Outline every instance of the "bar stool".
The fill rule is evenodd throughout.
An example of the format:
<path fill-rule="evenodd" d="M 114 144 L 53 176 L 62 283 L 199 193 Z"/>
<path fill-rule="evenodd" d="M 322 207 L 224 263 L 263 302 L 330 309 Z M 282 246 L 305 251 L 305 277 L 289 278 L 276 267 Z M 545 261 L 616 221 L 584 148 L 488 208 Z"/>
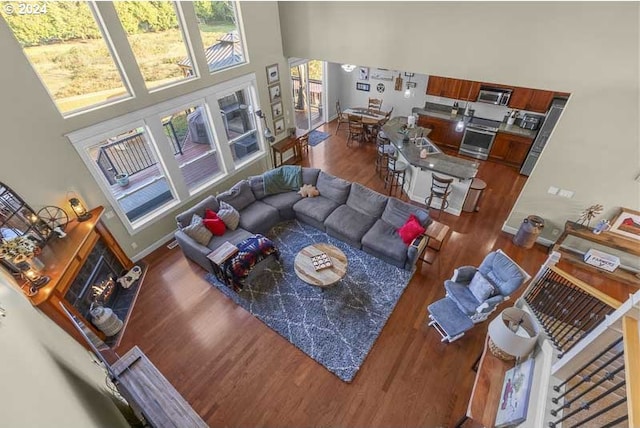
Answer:
<path fill-rule="evenodd" d="M 439 211 L 439 213 L 446 209 L 449 205 L 448 198 L 451 192 L 451 186 L 453 182 L 453 178 L 448 179 L 444 178 L 432 173 L 432 180 L 431 191 L 430 195 L 426 198 L 425 203 L 428 208 L 430 208 L 434 198 L 441 200 Z"/>
<path fill-rule="evenodd" d="M 403 193 L 403 189 L 405 181 L 406 173 L 408 166 L 406 163 L 397 159 L 397 154 L 393 155 L 388 155 L 387 172 L 385 179 L 384 187 L 385 189 L 389 186 L 388 196 L 395 196 L 395 192 L 399 187 L 401 197 Z"/>
<path fill-rule="evenodd" d="M 388 169 L 389 156 L 395 153 L 394 147 L 390 144 L 390 140 L 383 135 L 378 134 L 376 141 L 377 147 L 376 146 L 377 154 L 375 165 L 375 169 L 381 179 L 386 176 Z"/>

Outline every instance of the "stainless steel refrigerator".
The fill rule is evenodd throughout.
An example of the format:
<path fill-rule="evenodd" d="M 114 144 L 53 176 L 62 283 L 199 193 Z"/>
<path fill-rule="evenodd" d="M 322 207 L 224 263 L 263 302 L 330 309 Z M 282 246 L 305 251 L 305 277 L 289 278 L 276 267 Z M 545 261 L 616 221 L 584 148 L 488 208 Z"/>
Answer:
<path fill-rule="evenodd" d="M 521 168 L 520 173 L 524 175 L 529 176 L 533 169 L 539 157 L 547 142 L 549 137 L 557 122 L 566 104 L 566 100 L 562 99 L 554 99 L 546 115 L 543 123 L 540 129 Z"/>

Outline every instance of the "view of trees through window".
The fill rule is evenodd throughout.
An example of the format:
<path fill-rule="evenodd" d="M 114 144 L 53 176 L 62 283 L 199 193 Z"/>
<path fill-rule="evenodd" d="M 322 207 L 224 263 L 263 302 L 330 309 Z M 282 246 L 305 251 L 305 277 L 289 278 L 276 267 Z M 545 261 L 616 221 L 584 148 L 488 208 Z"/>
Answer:
<path fill-rule="evenodd" d="M 45 85 L 61 112 L 65 113 L 84 108 L 128 95 L 128 91 L 123 84 L 122 79 L 90 8 L 86 2 L 57 2 L 33 3 L 1 2 L 0 12 L 24 50 L 25 54 Z M 22 13 L 20 5 L 46 5 L 35 13 Z"/>
<path fill-rule="evenodd" d="M 79 1 L 28 3 L 1 1 L 0 6 L 2 16 L 10 27 L 32 65 L 49 91 L 61 112 L 68 113 L 129 95 L 88 3 Z M 114 1 L 114 5 L 148 88 L 154 88 L 192 75 L 191 62 L 179 25 L 174 3 L 167 1 Z M 199 1 L 194 3 L 201 35 L 205 49 L 214 45 L 230 33 L 238 34 L 235 6 L 232 1 Z M 245 62 L 241 47 L 231 51 L 233 63 Z M 31 6 L 27 14 L 20 10 L 25 5 Z M 231 46 L 242 46 L 237 41 Z M 37 11 L 34 5 L 40 5 Z"/>

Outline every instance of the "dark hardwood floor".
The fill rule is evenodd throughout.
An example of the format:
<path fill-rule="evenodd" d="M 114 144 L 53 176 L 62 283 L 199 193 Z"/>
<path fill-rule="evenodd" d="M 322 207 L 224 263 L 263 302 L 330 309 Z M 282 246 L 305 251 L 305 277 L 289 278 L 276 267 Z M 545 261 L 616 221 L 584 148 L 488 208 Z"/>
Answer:
<path fill-rule="evenodd" d="M 204 270 L 184 258 L 179 248 L 170 250 L 163 247 L 146 258 L 150 267 L 118 353 L 138 345 L 210 426 L 251 427 L 357 426 L 362 427 L 449 427 L 464 413 L 474 380 L 472 365 L 482 349 L 488 323 L 478 325 L 454 344 L 442 344 L 438 333 L 426 325 L 426 306 L 444 295 L 443 281 L 451 276 L 454 268 L 463 265 L 477 265 L 489 251 L 501 248 L 533 276 L 547 257 L 547 248 L 537 244 L 530 250 L 513 245 L 511 235 L 501 232 L 501 228 L 526 180 L 515 169 L 489 162 L 481 162 L 479 176 L 489 184 L 481 199 L 479 213 L 463 213 L 459 218 L 445 213 L 438 219 L 451 227 L 451 234 L 433 264 L 420 265 L 352 384 L 344 383 L 272 330 L 221 294 L 204 279 Z M 384 186 L 374 171 L 375 148 L 374 144 L 346 147 L 346 125 L 334 136 L 335 123 L 323 126 L 333 136 L 310 150 L 302 165 L 310 165 L 382 192 Z M 581 277 L 596 286 L 611 287 L 608 283 L 587 273 Z"/>

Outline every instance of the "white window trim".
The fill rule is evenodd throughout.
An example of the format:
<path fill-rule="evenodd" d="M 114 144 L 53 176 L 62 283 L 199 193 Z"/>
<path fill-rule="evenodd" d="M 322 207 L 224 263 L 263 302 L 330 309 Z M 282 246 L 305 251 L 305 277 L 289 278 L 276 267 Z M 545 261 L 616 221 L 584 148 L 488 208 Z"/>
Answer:
<path fill-rule="evenodd" d="M 253 114 L 259 107 L 256 75 L 252 73 L 229 81 L 166 101 L 161 103 L 66 134 L 67 137 L 77 151 L 114 210 L 130 234 L 134 235 L 154 223 L 158 219 L 166 216 L 168 211 L 183 205 L 203 194 L 214 185 L 233 174 L 266 157 L 268 145 L 264 139 L 261 121 L 254 120 L 259 149 L 256 153 L 239 163 L 234 163 L 224 128 L 221 124 L 222 120 L 218 104 L 219 98 L 247 87 L 254 106 Z M 113 136 L 138 127 L 144 127 L 149 143 L 153 145 L 161 168 L 174 198 L 152 212 L 132 222 L 128 218 L 115 199 L 102 173 L 90 156 L 87 149 Z M 214 139 L 214 143 L 220 152 L 218 157 L 222 171 L 213 179 L 189 192 L 181 175 L 176 176 L 170 172 L 174 169 L 170 162 L 177 163 L 173 155 L 169 158 L 159 146 L 158 138 L 167 138 L 164 134 L 154 133 L 154 127 L 159 126 L 162 130 L 162 116 L 196 104 L 204 105 L 208 119 L 214 126 L 209 128 Z"/>

